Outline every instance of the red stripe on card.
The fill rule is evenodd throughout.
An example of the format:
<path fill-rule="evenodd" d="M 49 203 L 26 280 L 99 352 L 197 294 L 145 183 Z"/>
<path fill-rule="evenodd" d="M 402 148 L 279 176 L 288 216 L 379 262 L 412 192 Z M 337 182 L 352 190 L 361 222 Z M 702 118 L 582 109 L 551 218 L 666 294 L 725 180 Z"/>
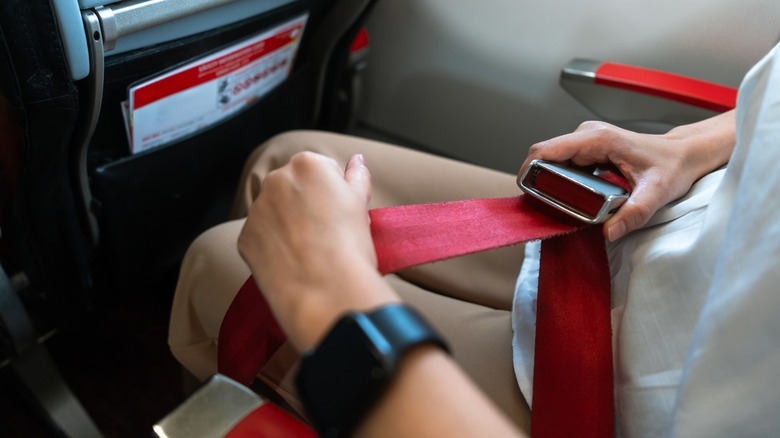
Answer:
<path fill-rule="evenodd" d="M 262 57 L 287 45 L 298 39 L 303 28 L 303 23 L 283 31 L 266 39 L 259 41 L 210 61 L 197 65 L 134 90 L 133 101 L 133 111 L 151 103 L 177 93 L 208 82 L 237 70 L 257 60 Z"/>

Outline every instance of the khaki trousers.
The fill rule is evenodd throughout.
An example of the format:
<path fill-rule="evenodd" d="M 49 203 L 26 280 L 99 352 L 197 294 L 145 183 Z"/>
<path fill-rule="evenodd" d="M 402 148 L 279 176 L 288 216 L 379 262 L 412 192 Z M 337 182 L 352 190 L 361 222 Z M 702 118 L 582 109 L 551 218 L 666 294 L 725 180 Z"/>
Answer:
<path fill-rule="evenodd" d="M 420 310 L 448 341 L 456 360 L 491 399 L 519 425 L 527 431 L 531 413 L 519 390 L 513 371 L 511 313 L 514 285 L 523 257 L 523 246 L 515 246 L 421 266 L 385 277 L 402 298 Z M 372 176 L 373 188 L 371 208 L 407 204 L 485 197 L 511 196 L 520 193 L 511 175 L 379 142 L 322 132 L 300 131 L 276 136 L 257 149 L 249 158 L 242 177 L 233 212 L 234 218 L 241 218 L 261 189 L 263 178 L 270 171 L 285 164 L 292 155 L 303 150 L 315 151 L 334 158 L 343 166 L 353 154 L 362 153 Z M 233 297 L 249 275 L 249 270 L 236 251 L 236 240 L 244 220 L 236 219 L 206 231 L 190 247 L 183 261 L 172 309 L 169 343 L 175 357 L 197 378 L 204 379 L 216 372 L 216 344 L 221 321 Z M 272 387 L 294 407 L 301 409 L 291 384 L 297 353 L 288 347 L 280 350 L 258 377 Z"/>

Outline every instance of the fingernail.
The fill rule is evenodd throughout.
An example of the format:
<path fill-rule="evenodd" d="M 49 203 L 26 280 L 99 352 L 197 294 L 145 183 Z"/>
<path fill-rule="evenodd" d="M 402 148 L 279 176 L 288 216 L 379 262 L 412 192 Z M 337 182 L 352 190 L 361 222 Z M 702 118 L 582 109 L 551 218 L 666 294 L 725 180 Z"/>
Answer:
<path fill-rule="evenodd" d="M 608 228 L 608 238 L 611 243 L 623 236 L 626 232 L 626 226 L 623 221 L 619 221 Z"/>
<path fill-rule="evenodd" d="M 361 154 L 356 154 L 355 157 L 358 161 L 360 164 L 365 165 L 365 160 L 363 155 Z"/>

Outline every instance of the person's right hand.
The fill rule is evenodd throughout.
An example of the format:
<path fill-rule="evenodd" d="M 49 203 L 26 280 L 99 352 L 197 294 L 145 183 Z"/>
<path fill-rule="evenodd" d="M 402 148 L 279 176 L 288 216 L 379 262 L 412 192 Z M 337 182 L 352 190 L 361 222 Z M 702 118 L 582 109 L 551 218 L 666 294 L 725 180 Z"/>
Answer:
<path fill-rule="evenodd" d="M 239 252 L 250 268 L 280 325 L 296 348 L 303 351 L 315 345 L 333 323 L 344 313 L 355 310 L 367 310 L 399 299 L 377 272 L 377 261 L 369 226 L 368 206 L 371 190 L 370 174 L 361 156 L 354 156 L 343 170 L 332 158 L 309 152 L 294 155 L 288 164 L 269 173 L 263 182 L 260 195 L 251 206 L 238 242 Z"/>
<path fill-rule="evenodd" d="M 518 179 L 530 161 L 534 159 L 585 166 L 602 163 L 612 163 L 626 177 L 633 191 L 621 208 L 604 224 L 604 235 L 608 240 L 613 241 L 644 225 L 658 209 L 685 194 L 696 180 L 726 163 L 735 143 L 735 113 L 731 111 L 701 122 L 678 127 L 662 135 L 642 134 L 626 130 L 604 122 L 584 122 L 572 133 L 535 144 L 529 149 L 529 155 L 521 167 Z"/>

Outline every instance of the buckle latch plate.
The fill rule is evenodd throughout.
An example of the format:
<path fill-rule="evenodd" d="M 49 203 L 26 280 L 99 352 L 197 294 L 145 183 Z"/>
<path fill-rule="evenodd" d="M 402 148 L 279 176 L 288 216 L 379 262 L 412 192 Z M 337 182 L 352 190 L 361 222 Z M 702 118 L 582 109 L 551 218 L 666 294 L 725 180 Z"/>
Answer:
<path fill-rule="evenodd" d="M 603 179 L 594 174 L 554 163 L 534 159 L 527 167 L 518 180 L 518 185 L 524 192 L 561 211 L 582 221 L 593 224 L 605 222 L 625 201 L 629 195 L 627 190 L 618 185 Z"/>

